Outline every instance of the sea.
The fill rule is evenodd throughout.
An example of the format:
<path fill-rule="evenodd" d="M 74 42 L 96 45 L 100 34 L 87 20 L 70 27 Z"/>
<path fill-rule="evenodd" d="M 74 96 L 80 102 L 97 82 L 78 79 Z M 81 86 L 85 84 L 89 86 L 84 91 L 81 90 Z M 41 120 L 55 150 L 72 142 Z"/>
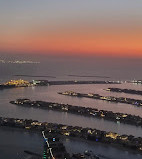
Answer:
<path fill-rule="evenodd" d="M 31 60 L 41 62 L 39 63 L 28 64 L 8 63 L 0 63 L 0 83 L 2 83 L 14 79 L 22 79 L 30 81 L 35 80 L 63 81 L 74 80 L 84 80 L 121 81 L 124 83 L 120 84 L 103 84 L 67 85 L 62 85 L 31 87 L 18 88 L 10 89 L 0 90 L 0 117 L 6 117 L 37 120 L 45 122 L 59 123 L 69 125 L 96 128 L 96 129 L 115 132 L 121 134 L 133 135 L 137 137 L 142 137 L 142 129 L 141 127 L 107 121 L 100 119 L 85 117 L 73 114 L 68 114 L 64 112 L 59 112 L 55 111 L 21 107 L 10 104 L 9 101 L 21 98 L 28 98 L 32 100 L 39 100 L 62 103 L 81 106 L 89 107 L 117 112 L 125 113 L 142 116 L 142 109 L 132 105 L 119 103 L 118 104 L 105 101 L 83 98 L 78 98 L 67 96 L 59 95 L 58 92 L 69 91 L 67 90 L 83 93 L 97 93 L 101 95 L 121 97 L 128 97 L 138 99 L 142 99 L 141 95 L 134 95 L 122 93 L 115 93 L 104 91 L 109 87 L 125 88 L 129 89 L 142 90 L 142 85 L 124 82 L 130 80 L 142 80 L 142 73 L 141 75 L 142 66 L 141 59 L 117 58 L 105 58 L 95 57 L 91 58 L 69 57 L 60 57 L 22 56 L 10 56 L 7 60 Z M 25 159 L 30 157 L 23 152 L 26 150 L 42 154 L 43 150 L 43 141 L 42 136 L 40 133 L 25 131 L 18 129 L 0 127 L 0 159 Z M 86 150 L 91 150 L 96 154 L 105 156 L 101 158 L 116 159 L 141 159 L 142 155 L 135 152 L 110 145 L 70 138 L 63 138 L 63 142 L 68 152 L 73 153 L 82 153 Z"/>

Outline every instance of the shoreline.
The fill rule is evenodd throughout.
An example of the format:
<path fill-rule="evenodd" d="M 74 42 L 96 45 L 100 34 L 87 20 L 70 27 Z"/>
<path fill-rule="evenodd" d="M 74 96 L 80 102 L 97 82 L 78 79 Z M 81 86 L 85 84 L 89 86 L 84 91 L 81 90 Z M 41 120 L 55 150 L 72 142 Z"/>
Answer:
<path fill-rule="evenodd" d="M 107 121 L 118 122 L 125 124 L 133 125 L 142 127 L 142 119 L 141 117 L 129 114 L 119 113 L 114 113 L 111 111 L 103 110 L 99 110 L 95 108 L 84 107 L 80 106 L 75 106 L 67 104 L 63 104 L 50 102 L 40 101 L 32 101 L 29 99 L 18 99 L 14 101 L 10 101 L 10 103 L 19 106 L 25 107 L 32 108 L 30 107 L 42 109 L 49 110 L 57 111 L 70 113 L 73 114 L 80 115 L 82 116 L 95 118 L 107 120 Z"/>
<path fill-rule="evenodd" d="M 58 92 L 58 94 L 65 95 L 65 96 L 69 96 L 81 98 L 89 98 L 97 100 L 101 100 L 114 103 L 119 103 L 128 104 L 139 107 L 142 107 L 142 100 L 135 99 L 122 97 L 106 96 L 102 96 L 98 94 L 91 93 L 85 94 L 71 91 L 68 91 L 64 92 Z"/>
<path fill-rule="evenodd" d="M 44 86 L 48 87 L 46 86 L 59 85 L 75 85 L 90 84 L 122 84 L 116 81 L 79 81 L 75 80 L 69 81 L 56 81 L 40 80 L 34 80 L 30 82 L 29 81 L 25 81 L 21 79 L 19 80 L 11 80 L 7 82 L 2 84 L 0 82 L 0 90 L 13 88 L 24 87 L 39 86 Z M 30 76 L 28 77 L 33 77 L 31 76 Z"/>
<path fill-rule="evenodd" d="M 138 154 L 142 154 L 142 146 L 141 148 L 142 139 L 141 137 L 135 138 L 134 136 L 130 135 L 129 136 L 125 135 L 119 135 L 115 133 L 102 131 L 96 129 L 77 127 L 79 126 L 70 126 L 61 124 L 42 122 L 40 122 L 36 120 L 26 119 L 22 119 L 8 118 L 0 117 L 0 127 L 16 128 L 26 131 L 24 130 L 29 130 L 27 131 L 31 132 L 51 131 L 56 132 L 58 134 L 63 136 L 64 137 L 71 137 L 75 139 L 82 139 L 86 142 L 87 140 L 87 142 L 91 140 L 92 143 L 102 143 L 106 145 L 110 145 L 115 146 L 115 145 L 121 148 L 122 149 L 126 148 L 127 149 L 132 150 Z"/>
<path fill-rule="evenodd" d="M 139 90 L 127 89 L 113 88 L 107 88 L 106 91 L 114 92 L 121 93 L 131 94 L 136 95 L 142 95 L 142 91 Z"/>
<path fill-rule="evenodd" d="M 33 130 L 28 130 L 23 128 L 11 127 L 5 126 L 1 126 L 0 129 L 8 131 L 24 132 L 33 133 L 39 135 L 42 139 L 43 137 L 42 138 L 42 133 L 41 131 Z M 64 141 L 63 139 L 66 139 L 78 141 L 80 142 L 80 141 L 88 144 L 92 143 L 91 144 L 99 145 L 98 144 L 103 146 L 107 146 L 109 144 L 105 143 L 101 143 L 99 142 L 97 143 L 93 141 L 84 139 L 82 138 L 78 138 L 67 136 L 65 136 L 61 135 L 61 140 Z M 138 154 L 142 155 L 142 152 L 138 152 L 134 150 L 128 148 L 115 144 L 110 144 L 109 146 L 113 148 L 114 147 L 117 149 L 127 151 L 134 154 Z"/>
<path fill-rule="evenodd" d="M 89 143 L 93 144 L 105 146 L 109 145 L 106 143 L 102 143 L 98 142 L 98 143 L 95 142 L 90 140 L 86 140 L 82 138 L 78 138 L 70 137 L 62 136 L 62 138 L 67 139 L 75 140 L 76 142 L 76 140 L 80 142 L 81 141 L 82 142 L 86 142 L 84 143 L 91 144 Z M 124 147 L 120 145 L 114 144 L 110 144 L 109 146 L 113 148 L 114 147 L 117 149 L 127 151 L 134 154 L 138 154 L 142 155 L 142 152 L 138 152 L 132 149 L 130 149 L 126 147 Z"/>

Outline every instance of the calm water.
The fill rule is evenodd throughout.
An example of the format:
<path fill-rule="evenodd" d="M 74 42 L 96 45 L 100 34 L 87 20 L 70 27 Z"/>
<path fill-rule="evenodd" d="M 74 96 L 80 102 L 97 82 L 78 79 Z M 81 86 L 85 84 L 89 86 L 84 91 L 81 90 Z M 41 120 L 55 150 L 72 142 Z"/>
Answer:
<path fill-rule="evenodd" d="M 0 159 L 28 159 L 30 156 L 24 153 L 25 150 L 30 150 L 28 151 L 34 152 L 40 154 L 42 154 L 43 150 L 43 139 L 41 135 L 41 134 L 34 133 L 26 131 L 20 130 L 21 129 L 5 128 L 0 128 Z"/>
<path fill-rule="evenodd" d="M 94 153 L 99 155 L 99 154 L 103 155 L 102 159 L 108 158 L 109 159 L 128 159 L 126 158 L 131 159 L 141 159 L 142 157 L 142 155 L 138 154 L 136 154 L 133 152 L 128 151 L 126 150 L 122 150 L 118 148 L 113 147 L 115 146 L 108 145 L 97 143 L 92 142 L 88 141 L 87 142 L 82 140 L 82 141 L 74 139 L 67 139 L 69 138 L 65 139 L 64 140 L 63 142 L 67 149 L 69 151 L 73 153 L 78 152 L 82 153 L 86 150 L 92 150 L 93 153 L 94 151 Z"/>
<path fill-rule="evenodd" d="M 142 99 L 142 97 L 138 95 L 130 95 L 122 93 L 116 93 L 106 92 L 104 89 L 111 87 L 127 88 L 139 90 L 142 90 L 142 85 L 124 84 L 118 85 L 78 85 L 60 86 L 38 87 L 22 88 L 2 90 L 0 92 L 0 116 L 8 117 L 21 118 L 36 119 L 40 121 L 54 122 L 59 123 L 70 125 L 76 125 L 84 127 L 89 127 L 96 128 L 101 130 L 112 131 L 116 132 L 120 134 L 131 134 L 137 136 L 142 136 L 142 128 L 134 126 L 122 124 L 118 124 L 113 122 L 106 121 L 99 119 L 91 118 L 64 113 L 60 112 L 56 112 L 45 110 L 30 108 L 30 109 L 9 104 L 9 100 L 14 100 L 18 98 L 29 98 L 33 100 L 40 100 L 63 103 L 83 106 L 90 107 L 107 110 L 110 110 L 114 112 L 121 112 L 136 115 L 142 116 L 142 109 L 131 105 L 123 104 L 117 104 L 104 101 L 90 99 L 84 98 L 77 98 L 66 96 L 60 95 L 56 92 L 70 90 L 83 93 L 98 93 L 102 95 L 110 95 L 120 97 L 127 97 L 139 99 Z M 112 65 L 110 64 L 110 60 L 106 61 L 101 60 L 99 61 L 90 61 L 92 62 L 77 60 L 72 63 L 72 60 L 66 61 L 66 62 L 60 59 L 56 60 L 51 59 L 39 65 L 24 65 L 0 64 L 0 82 L 6 81 L 10 79 L 17 79 L 12 75 L 18 74 L 39 75 L 43 75 L 56 76 L 56 79 L 50 78 L 39 78 L 37 79 L 60 80 L 107 80 L 109 79 L 97 78 L 93 77 L 89 78 L 69 77 L 68 74 L 85 75 L 95 75 L 110 76 L 110 80 L 123 80 L 138 79 L 142 79 L 141 74 L 140 74 L 142 66 L 139 60 L 137 61 L 131 61 L 128 66 L 126 61 L 122 61 L 118 63 L 114 61 Z M 13 156 L 14 159 L 19 155 L 23 156 L 23 150 L 30 148 L 36 151 L 42 152 L 42 140 L 40 135 L 19 131 L 12 131 L 0 129 L 0 137 L 2 138 L 0 144 L 0 158 L 9 158 L 9 156 Z M 128 159 L 134 158 L 138 159 L 142 157 L 142 156 L 108 146 L 99 145 L 73 140 L 66 140 L 65 143 L 69 150 L 73 151 L 77 150 L 79 152 L 83 151 L 88 148 L 95 151 L 97 153 L 104 154 L 104 156 L 107 151 L 107 155 L 111 158 L 124 158 Z M 25 79 L 32 80 L 32 78 L 23 77 Z M 76 144 L 78 146 L 73 146 Z M 137 63 L 137 65 L 133 65 Z"/>
<path fill-rule="evenodd" d="M 100 79 L 95 77 L 89 78 L 82 78 L 72 77 L 66 76 L 70 74 L 76 75 L 101 76 L 106 76 L 111 78 L 109 79 L 119 80 L 142 79 L 141 71 L 142 67 L 142 59 L 131 59 L 127 58 L 123 59 L 119 58 L 100 58 L 96 57 L 90 58 L 72 57 L 66 58 L 68 57 L 56 57 L 36 56 L 37 55 L 32 56 L 26 55 L 28 56 L 14 55 L 16 56 L 5 55 L 0 53 L 0 59 L 11 60 L 26 60 L 39 61 L 42 63 L 38 64 L 22 64 L 24 65 L 17 64 L 4 64 L 0 63 L 0 75 L 1 81 L 9 79 L 11 79 L 13 75 L 17 74 L 38 75 L 42 75 L 55 76 L 57 80 L 65 80 L 72 79 L 76 80 L 80 79 L 84 80 L 88 80 Z M 54 80 L 56 79 L 49 78 L 43 78 L 45 79 Z M 101 78 L 99 78 L 103 80 L 105 79 Z"/>
<path fill-rule="evenodd" d="M 131 105 L 121 104 L 111 104 L 108 102 L 97 100 L 82 98 L 75 98 L 67 96 L 60 95 L 57 93 L 58 91 L 71 90 L 82 92 L 87 92 L 87 87 L 89 91 L 90 90 L 94 90 L 97 91 L 97 87 L 99 91 L 100 89 L 98 88 L 102 88 L 106 85 L 77 85 L 75 86 L 72 85 L 68 86 L 60 86 L 38 87 L 21 88 L 13 89 L 9 89 L 1 91 L 0 92 L 0 116 L 13 117 L 21 118 L 36 119 L 40 121 L 55 122 L 74 126 L 76 125 L 84 127 L 88 127 L 100 129 L 100 130 L 113 131 L 122 134 L 132 134 L 136 136 L 142 136 L 142 128 L 140 127 L 133 126 L 124 124 L 119 124 L 109 121 L 86 117 L 74 115 L 75 114 L 69 114 L 62 112 L 57 112 L 39 109 L 33 108 L 26 108 L 13 105 L 9 103 L 10 100 L 14 100 L 18 98 L 29 98 L 33 100 L 42 100 L 62 103 L 66 103 L 76 105 L 87 106 L 95 108 L 102 109 L 112 110 L 118 112 L 126 112 L 131 113 L 137 115 L 142 115 L 142 108 L 135 107 Z"/>

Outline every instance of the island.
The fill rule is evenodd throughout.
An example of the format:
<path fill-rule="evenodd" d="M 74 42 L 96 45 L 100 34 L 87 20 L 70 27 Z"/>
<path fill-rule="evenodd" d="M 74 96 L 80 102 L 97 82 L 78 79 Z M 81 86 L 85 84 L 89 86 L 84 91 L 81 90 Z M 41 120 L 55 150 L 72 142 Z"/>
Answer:
<path fill-rule="evenodd" d="M 3 90 L 1 89 L 13 88 L 24 87 L 39 86 L 43 86 L 58 85 L 69 85 L 84 84 L 120 84 L 119 82 L 115 81 L 75 81 L 77 80 L 71 81 L 56 81 L 40 80 L 33 80 L 30 82 L 26 80 L 20 79 L 16 80 L 11 80 L 6 82 L 2 84 L 0 84 L 0 89 Z M 34 76 L 32 77 L 36 77 L 38 76 Z M 27 75 L 22 75 L 25 76 Z M 52 78 L 54 78 L 53 76 Z"/>
<path fill-rule="evenodd" d="M 142 91 L 139 90 L 127 89 L 113 88 L 110 88 L 106 89 L 106 91 L 115 92 L 122 93 L 133 94 L 138 95 L 142 95 Z"/>
<path fill-rule="evenodd" d="M 87 94 L 74 92 L 72 91 L 66 91 L 64 92 L 58 92 L 59 94 L 64 95 L 75 97 L 79 97 L 80 98 L 82 97 L 95 99 L 100 100 L 102 100 L 115 103 L 119 103 L 130 104 L 135 106 L 140 107 L 142 106 L 142 100 L 135 99 L 122 97 L 106 96 L 102 96 L 98 94 L 90 93 Z"/>
<path fill-rule="evenodd" d="M 116 133 L 112 132 L 108 132 L 90 128 L 84 128 L 76 126 L 70 126 L 61 124 L 44 122 L 40 122 L 36 120 L 28 119 L 24 119 L 10 118 L 0 117 L 0 126 L 3 127 L 11 127 L 25 129 L 31 131 L 36 131 L 41 132 L 45 131 L 49 132 L 53 132 L 59 135 L 66 137 L 81 138 L 85 140 L 90 140 L 94 142 L 98 142 L 108 144 L 110 144 L 114 146 L 118 146 L 128 149 L 132 150 L 138 153 L 142 153 L 142 138 L 140 137 L 135 137 L 132 135 L 120 135 Z"/>
<path fill-rule="evenodd" d="M 32 107 L 42 109 L 47 109 L 56 111 L 60 111 L 64 112 L 71 113 L 79 115 L 87 116 L 95 118 L 101 118 L 105 120 L 113 121 L 119 123 L 129 124 L 131 125 L 142 126 L 142 119 L 141 117 L 129 114 L 119 113 L 114 113 L 111 111 L 103 110 L 99 110 L 95 108 L 84 107 L 80 106 L 75 106 L 67 104 L 63 104 L 50 102 L 40 101 L 32 101 L 29 99 L 18 99 L 14 101 L 10 101 L 11 104 L 15 104 L 16 105 L 30 108 Z"/>

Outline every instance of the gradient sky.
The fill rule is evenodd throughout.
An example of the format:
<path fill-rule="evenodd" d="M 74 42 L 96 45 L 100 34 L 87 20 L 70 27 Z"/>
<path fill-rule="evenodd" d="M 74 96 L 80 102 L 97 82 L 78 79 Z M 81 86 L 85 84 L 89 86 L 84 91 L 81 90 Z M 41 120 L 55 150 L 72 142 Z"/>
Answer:
<path fill-rule="evenodd" d="M 142 57 L 142 0 L 0 0 L 0 53 L 4 52 L 33 53 L 58 54 L 63 54 L 70 55 L 74 54 L 85 55 L 118 56 L 123 56 Z"/>

